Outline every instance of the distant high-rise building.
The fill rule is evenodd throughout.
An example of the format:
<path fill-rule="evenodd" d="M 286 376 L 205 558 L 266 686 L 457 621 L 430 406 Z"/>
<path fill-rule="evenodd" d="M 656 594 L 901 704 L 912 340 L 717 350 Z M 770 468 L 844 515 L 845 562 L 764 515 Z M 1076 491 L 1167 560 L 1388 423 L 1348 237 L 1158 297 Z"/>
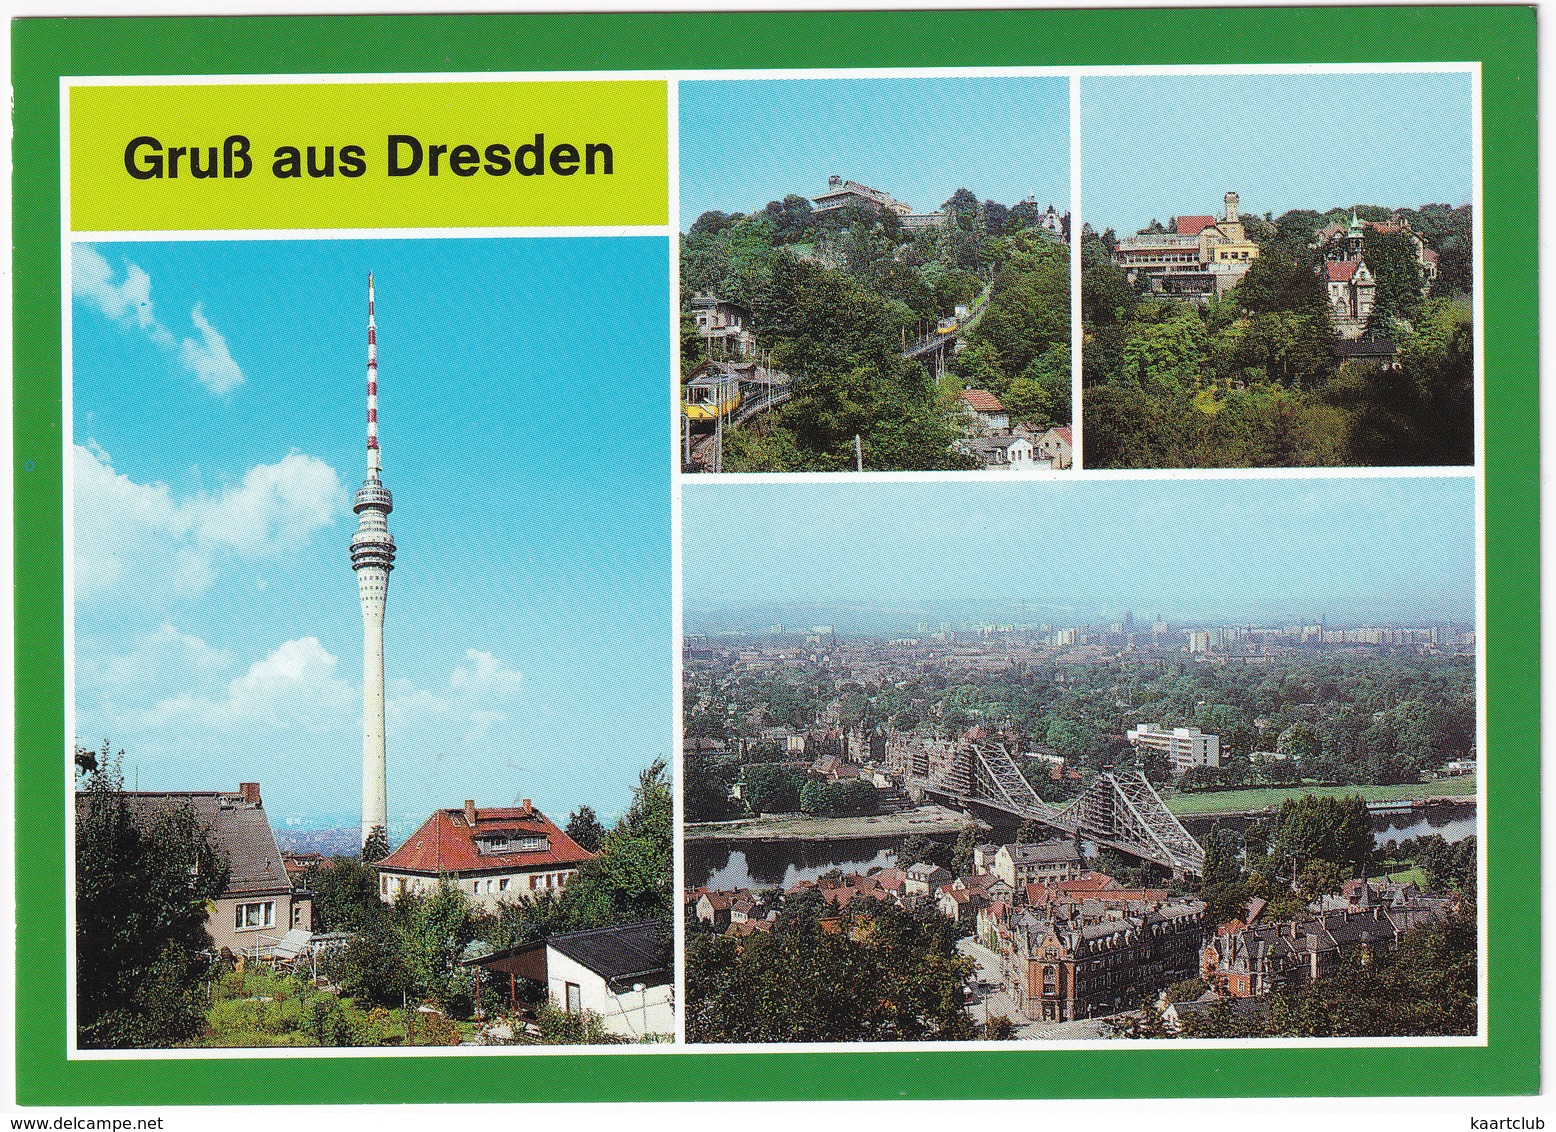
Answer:
<path fill-rule="evenodd" d="M 392 496 L 380 479 L 381 465 L 377 429 L 377 369 L 373 279 L 368 275 L 367 476 L 361 488 L 355 493 L 354 510 L 358 517 L 358 527 L 350 545 L 352 567 L 357 577 L 364 632 L 362 838 L 364 846 L 376 831 L 387 833 L 387 810 L 384 661 L 383 633 L 388 577 L 394 563 L 395 545 L 386 521 L 392 509 Z"/>
<path fill-rule="evenodd" d="M 1144 747 L 1159 751 L 1167 760 L 1173 774 L 1180 775 L 1193 767 L 1217 767 L 1221 766 L 1219 736 L 1205 733 L 1196 727 L 1164 728 L 1152 723 L 1144 723 L 1126 732 L 1126 739 L 1137 748 Z"/>

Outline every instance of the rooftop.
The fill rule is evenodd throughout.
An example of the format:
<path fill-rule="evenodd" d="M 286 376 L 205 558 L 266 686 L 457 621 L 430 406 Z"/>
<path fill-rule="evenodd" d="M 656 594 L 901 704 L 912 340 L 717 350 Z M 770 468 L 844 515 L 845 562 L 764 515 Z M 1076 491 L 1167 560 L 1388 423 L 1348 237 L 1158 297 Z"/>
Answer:
<path fill-rule="evenodd" d="M 599 975 L 620 990 L 630 989 L 634 982 L 654 986 L 670 982 L 672 975 L 671 924 L 664 920 L 651 920 L 621 925 L 553 935 L 546 940 L 548 946 Z"/>
<path fill-rule="evenodd" d="M 376 864 L 382 870 L 438 875 L 443 872 L 494 871 L 579 865 L 593 857 L 532 805 L 477 809 L 471 803 L 468 807 L 436 810 L 404 843 Z M 475 842 L 494 838 L 543 839 L 544 847 L 521 852 L 481 851 Z"/>
<path fill-rule="evenodd" d="M 223 895 L 255 895 L 289 891 L 292 885 L 260 798 L 258 784 L 248 784 L 251 788 L 236 792 L 199 791 L 127 792 L 120 793 L 136 822 L 143 822 L 158 814 L 184 805 L 192 809 L 198 822 L 208 830 L 213 845 L 227 856 L 231 875 Z M 77 822 L 90 812 L 93 794 L 79 791 L 75 796 Z"/>
<path fill-rule="evenodd" d="M 1004 407 L 996 396 L 987 390 L 977 389 L 968 389 L 959 394 L 959 399 L 976 412 L 985 412 L 996 413 L 1005 412 Z"/>

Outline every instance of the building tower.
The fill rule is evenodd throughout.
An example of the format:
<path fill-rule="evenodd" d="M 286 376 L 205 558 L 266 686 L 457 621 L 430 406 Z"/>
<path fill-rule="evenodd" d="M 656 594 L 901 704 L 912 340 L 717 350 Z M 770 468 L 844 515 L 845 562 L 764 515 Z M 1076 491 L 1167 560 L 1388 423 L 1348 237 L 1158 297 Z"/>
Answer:
<path fill-rule="evenodd" d="M 380 452 L 377 434 L 377 370 L 373 280 L 370 274 L 368 282 L 367 433 L 367 478 L 355 494 L 354 510 L 358 517 L 358 527 L 350 545 L 351 563 L 357 577 L 364 632 L 362 838 L 364 846 L 375 832 L 387 837 L 387 823 L 383 628 L 389 572 L 393 569 L 395 546 L 386 521 L 392 509 L 392 496 L 380 481 Z"/>
<path fill-rule="evenodd" d="M 1225 215 L 1224 219 L 1228 223 L 1239 223 L 1239 197 L 1236 191 L 1228 191 L 1224 196 Z"/>

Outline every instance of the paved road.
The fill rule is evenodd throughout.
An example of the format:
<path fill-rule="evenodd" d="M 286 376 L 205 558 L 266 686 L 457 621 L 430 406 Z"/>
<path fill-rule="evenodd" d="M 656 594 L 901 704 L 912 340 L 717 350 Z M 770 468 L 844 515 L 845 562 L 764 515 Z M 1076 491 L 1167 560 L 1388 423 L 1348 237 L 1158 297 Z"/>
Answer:
<path fill-rule="evenodd" d="M 961 953 L 973 959 L 976 965 L 975 975 L 980 981 L 979 1000 L 967 1007 L 969 1014 L 981 1029 L 991 1017 L 1005 1016 L 1018 1028 L 1029 1025 L 1029 1020 L 1022 1014 L 1016 1001 L 1004 988 L 1001 981 L 1000 962 L 997 954 L 970 938 L 959 940 L 957 947 Z"/>

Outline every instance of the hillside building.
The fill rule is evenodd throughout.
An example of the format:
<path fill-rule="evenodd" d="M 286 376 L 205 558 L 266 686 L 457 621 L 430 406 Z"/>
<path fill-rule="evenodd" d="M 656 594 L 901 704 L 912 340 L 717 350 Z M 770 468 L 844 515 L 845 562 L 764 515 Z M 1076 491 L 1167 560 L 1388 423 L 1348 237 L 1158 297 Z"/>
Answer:
<path fill-rule="evenodd" d="M 720 299 L 710 293 L 698 293 L 691 298 L 689 305 L 691 315 L 709 356 L 746 358 L 756 353 L 756 339 L 750 310 L 740 304 Z"/>
<path fill-rule="evenodd" d="M 500 903 L 536 898 L 543 890 L 559 894 L 583 863 L 595 856 L 578 845 L 525 798 L 521 806 L 479 809 L 468 799 L 462 807 L 436 810 L 399 848 L 377 863 L 381 900 L 390 904 L 403 893 L 429 893 L 436 889 L 442 876 L 448 875 L 478 911 L 495 912 Z"/>
<path fill-rule="evenodd" d="M 242 783 L 236 792 L 203 791 L 125 792 L 119 794 L 137 825 L 184 806 L 190 809 L 216 849 L 228 859 L 230 873 L 226 888 L 208 905 L 206 927 L 216 951 L 224 949 L 252 956 L 268 956 L 289 931 L 312 931 L 312 895 L 291 879 L 265 812 L 258 783 Z M 90 812 L 93 796 L 85 791 L 75 794 L 76 819 L 79 824 Z"/>
<path fill-rule="evenodd" d="M 1240 217 L 1238 193 L 1229 191 L 1224 197 L 1224 216 L 1199 215 L 1175 217 L 1168 232 L 1139 234 L 1120 240 L 1112 255 L 1114 263 L 1124 269 L 1131 283 L 1144 276 L 1155 294 L 1201 302 L 1223 294 L 1237 284 L 1259 254 L 1259 246 L 1247 237 Z"/>
<path fill-rule="evenodd" d="M 943 212 L 918 213 L 909 204 L 895 199 L 885 192 L 835 174 L 829 177 L 826 191 L 811 199 L 816 212 L 828 212 L 855 205 L 895 214 L 904 230 L 913 230 L 937 227 L 947 223 L 947 214 Z"/>

